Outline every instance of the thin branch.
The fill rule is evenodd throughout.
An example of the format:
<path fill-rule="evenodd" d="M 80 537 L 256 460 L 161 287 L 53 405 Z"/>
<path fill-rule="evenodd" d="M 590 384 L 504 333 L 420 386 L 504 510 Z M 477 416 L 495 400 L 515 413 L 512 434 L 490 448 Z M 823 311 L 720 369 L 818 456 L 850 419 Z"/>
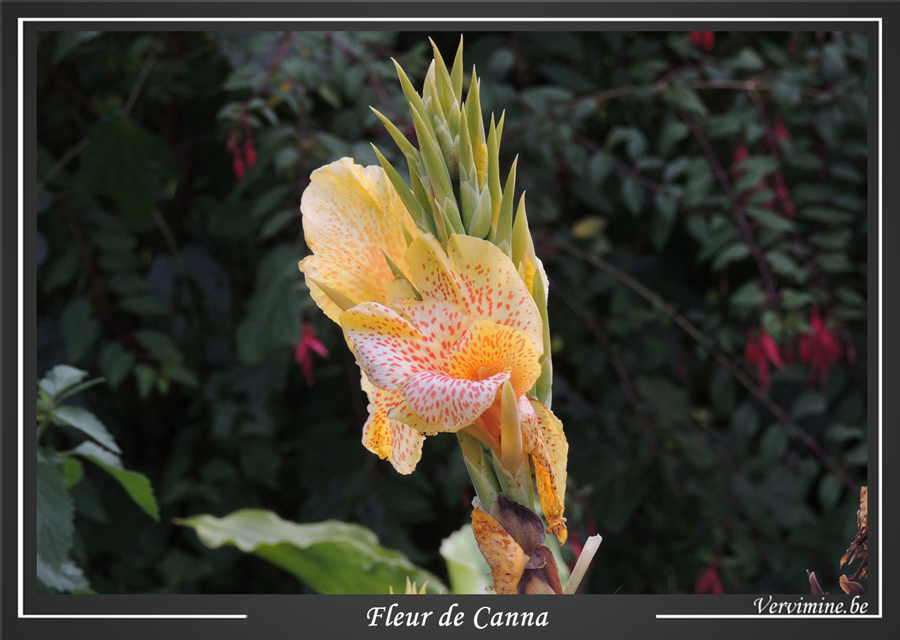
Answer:
<path fill-rule="evenodd" d="M 757 385 L 727 356 L 723 353 L 698 329 L 673 307 L 645 286 L 627 274 L 608 262 L 584 251 L 569 243 L 544 235 L 542 239 L 560 250 L 601 270 L 617 280 L 642 297 L 672 320 L 699 344 L 708 350 L 722 367 L 729 374 L 743 386 L 783 424 L 792 430 L 811 451 L 852 491 L 858 492 L 858 485 L 849 476 L 845 470 L 824 451 L 819 443 L 788 415 L 784 410 L 768 397 L 765 391 Z"/>
<path fill-rule="evenodd" d="M 127 117 L 132 109 L 153 66 L 156 60 L 156 52 L 153 52 L 145 61 L 134 84 L 126 101 L 123 111 L 123 115 Z"/>
<path fill-rule="evenodd" d="M 727 174 L 710 143 L 698 125 L 687 114 L 681 113 L 680 116 L 699 142 L 707 159 L 731 204 L 733 212 L 744 240 L 756 263 L 764 284 L 769 302 L 776 308 L 778 307 L 778 295 L 776 290 L 774 278 L 756 242 L 750 225 L 743 211 L 743 206 L 733 188 Z"/>

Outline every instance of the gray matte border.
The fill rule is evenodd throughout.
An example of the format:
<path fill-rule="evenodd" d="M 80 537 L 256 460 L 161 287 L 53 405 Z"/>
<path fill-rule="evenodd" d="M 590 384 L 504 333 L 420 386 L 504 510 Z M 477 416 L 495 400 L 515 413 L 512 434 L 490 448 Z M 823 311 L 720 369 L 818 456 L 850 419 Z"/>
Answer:
<path fill-rule="evenodd" d="M 433 621 L 455 602 L 465 614 L 465 624 L 448 633 L 476 631 L 471 621 L 478 608 L 488 606 L 494 611 L 548 611 L 549 626 L 540 629 L 488 628 L 502 634 L 608 633 L 619 628 L 631 633 L 686 633 L 754 635 L 771 632 L 769 626 L 784 627 L 782 620 L 747 624 L 723 620 L 655 620 L 656 613 L 754 613 L 753 596 L 603 596 L 515 601 L 484 596 L 428 596 L 411 600 L 386 596 L 278 596 L 202 595 L 180 596 L 34 596 L 34 570 L 26 564 L 25 613 L 247 613 L 247 620 L 17 620 L 17 517 L 17 432 L 17 364 L 12 340 L 17 334 L 17 255 L 16 146 L 17 116 L 13 90 L 5 92 L 2 115 L 3 131 L 3 211 L 0 268 L 4 294 L 0 328 L 3 337 L 2 382 L 4 428 L 0 434 L 4 462 L 0 476 L 3 505 L 1 602 L 5 637 L 48 637 L 77 631 L 101 637 L 158 637 L 161 632 L 186 637 L 198 633 L 237 638 L 253 634 L 345 634 L 360 632 L 380 637 L 422 633 L 422 628 L 368 628 L 365 615 L 369 608 L 400 602 L 404 611 L 435 611 L 425 633 L 448 634 Z M 693 24 L 665 25 L 665 17 L 852 17 L 884 17 L 884 59 L 897 57 L 897 38 L 890 38 L 900 15 L 896 4 L 806 5 L 760 3 L 755 5 L 644 5 L 584 3 L 544 5 L 524 2 L 515 7 L 515 16 L 563 15 L 577 18 L 572 24 L 506 23 L 401 23 L 390 28 L 433 30 L 546 30 L 553 27 L 576 30 L 687 28 Z M 183 17 L 245 16 L 274 17 L 335 15 L 334 4 L 136 4 L 78 3 L 2 4 L 2 73 L 11 90 L 16 77 L 16 17 L 96 16 Z M 327 28 L 349 29 L 363 25 L 365 17 L 409 14 L 410 6 L 341 3 L 339 14 L 361 17 L 360 23 L 233 23 L 234 28 L 250 30 Z M 25 228 L 25 345 L 34 345 L 36 270 L 32 258 L 36 227 L 33 220 Z M 878 158 L 877 73 L 872 73 L 877 56 L 877 25 L 850 23 L 846 30 L 866 28 L 870 34 L 870 159 Z M 510 13 L 510 6 L 418 4 L 415 9 L 416 16 L 501 16 Z M 30 24 L 26 31 L 26 113 L 34 113 L 34 32 L 40 28 L 84 28 L 83 24 Z M 878 164 L 869 162 L 869 263 L 878 263 Z M 26 469 L 25 558 L 33 557 L 34 497 L 34 467 Z M 868 334 L 869 354 L 879 353 L 877 301 L 870 298 L 879 285 L 877 269 L 869 271 L 870 308 Z M 877 608 L 878 523 L 882 513 L 872 508 L 873 558 L 868 600 L 871 610 Z M 99 24 L 100 29 L 192 30 L 204 27 L 201 18 L 195 23 Z M 869 425 L 877 429 L 879 358 L 869 357 Z M 34 416 L 31 380 L 36 380 L 34 347 L 27 347 L 23 378 L 26 382 L 25 423 Z M 664 17 L 661 25 L 641 23 L 578 23 L 577 16 L 631 17 L 637 14 Z M 863 620 L 830 625 L 828 620 L 804 620 L 818 637 L 827 628 L 842 634 L 867 632 L 856 628 Z M 869 484 L 875 506 L 879 499 L 877 439 L 870 437 Z M 36 135 L 33 121 L 27 124 L 25 153 L 26 185 L 34 184 L 34 149 L 26 143 Z M 733 30 L 779 30 L 788 24 L 735 24 Z M 883 264 L 884 273 L 896 273 L 898 252 L 888 251 Z M 885 105 L 897 97 L 893 77 L 885 75 Z M 34 187 L 25 187 L 25 212 L 33 209 Z M 896 237 L 895 218 L 885 217 L 886 237 Z M 34 453 L 34 442 L 26 439 L 25 461 Z M 885 189 L 888 207 L 894 194 L 889 181 Z M 893 302 L 885 299 L 885 313 L 893 315 Z M 891 406 L 883 423 L 895 424 Z M 602 571 L 603 546 L 594 563 Z M 724 23 L 701 23 L 723 31 Z M 783 601 L 800 601 L 800 597 L 778 597 Z M 839 28 L 838 19 L 827 27 Z M 813 23 L 811 29 L 827 26 Z"/>

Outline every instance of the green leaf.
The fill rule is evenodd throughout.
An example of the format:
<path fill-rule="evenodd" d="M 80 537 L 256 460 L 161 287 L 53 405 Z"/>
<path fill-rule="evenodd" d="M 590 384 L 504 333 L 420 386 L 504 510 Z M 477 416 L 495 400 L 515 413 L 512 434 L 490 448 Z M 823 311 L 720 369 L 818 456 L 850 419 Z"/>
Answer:
<path fill-rule="evenodd" d="M 739 307 L 754 307 L 763 303 L 766 298 L 764 291 L 756 283 L 751 281 L 744 284 L 731 296 L 729 300 L 732 305 Z"/>
<path fill-rule="evenodd" d="M 823 508 L 827 510 L 830 509 L 836 505 L 841 495 L 843 489 L 843 485 L 840 479 L 836 476 L 832 474 L 828 474 L 823 477 L 819 484 L 818 491 L 818 495 L 819 501 Z"/>
<path fill-rule="evenodd" d="M 161 332 L 153 330 L 140 330 L 133 335 L 136 339 L 149 353 L 160 364 L 181 362 L 183 359 L 183 355 L 181 351 L 175 344 L 169 336 Z"/>
<path fill-rule="evenodd" d="M 634 178 L 630 176 L 624 178 L 621 184 L 621 194 L 624 201 L 630 212 L 635 216 L 641 213 L 645 197 L 645 188 Z"/>
<path fill-rule="evenodd" d="M 790 220 L 783 217 L 768 209 L 757 207 L 747 207 L 744 211 L 746 215 L 754 219 L 764 226 L 776 232 L 787 232 L 792 231 L 795 227 L 794 223 Z"/>
<path fill-rule="evenodd" d="M 122 467 L 121 460 L 115 455 L 91 442 L 85 442 L 67 453 L 70 455 L 78 455 L 89 459 L 115 478 L 127 492 L 133 501 L 146 513 L 157 522 L 160 518 L 158 506 L 149 479 L 141 473 L 126 470 Z"/>
<path fill-rule="evenodd" d="M 712 267 L 715 271 L 719 271 L 732 262 L 736 262 L 745 259 L 750 255 L 750 251 L 745 243 L 741 242 L 731 245 L 717 255 L 713 262 Z"/>
<path fill-rule="evenodd" d="M 78 298 L 67 305 L 60 318 L 62 334 L 67 348 L 67 360 L 72 363 L 79 363 L 90 350 L 97 339 L 100 332 L 98 323 L 91 316 L 91 306 L 87 299 Z"/>
<path fill-rule="evenodd" d="M 791 412 L 792 417 L 796 419 L 811 415 L 816 415 L 824 413 L 827 408 L 827 403 L 825 398 L 821 393 L 809 391 L 799 396 L 793 405 Z"/>
<path fill-rule="evenodd" d="M 301 288 L 301 274 L 297 266 L 300 257 L 295 247 L 284 245 L 275 248 L 262 259 L 257 270 L 255 290 L 248 304 L 248 314 L 238 327 L 236 332 L 238 355 L 243 363 L 251 365 L 259 364 L 277 350 L 293 346 L 299 339 Z"/>
<path fill-rule="evenodd" d="M 88 582 L 81 571 L 68 557 L 73 544 L 74 526 L 74 507 L 66 486 L 66 475 L 59 461 L 38 451 L 36 470 L 36 515 L 37 525 L 36 534 L 37 576 L 40 581 L 47 586 L 60 591 L 69 591 L 88 587 Z"/>
<path fill-rule="evenodd" d="M 113 199 L 119 207 L 131 229 L 139 232 L 153 227 L 152 207 L 165 193 L 162 187 L 162 181 L 172 175 L 173 162 L 161 139 L 125 117 L 116 116 L 100 122 L 91 129 L 88 135 L 90 142 L 81 155 L 79 177 L 84 188 L 91 193 Z"/>
<path fill-rule="evenodd" d="M 66 31 L 56 33 L 56 41 L 51 61 L 54 66 L 63 61 L 66 57 L 80 45 L 104 33 L 100 31 Z"/>
<path fill-rule="evenodd" d="M 157 380 L 157 372 L 154 368 L 144 364 L 140 364 L 135 367 L 134 372 L 140 397 L 143 401 L 149 396 Z"/>
<path fill-rule="evenodd" d="M 135 361 L 135 356 L 124 348 L 121 344 L 116 342 L 106 345 L 101 352 L 99 362 L 100 367 L 111 388 L 115 390 L 128 374 L 133 366 Z"/>
<path fill-rule="evenodd" d="M 479 549 L 474 536 L 471 524 L 467 524 L 442 541 L 439 552 L 446 562 L 451 589 L 454 594 L 468 594 L 481 595 L 485 593 L 490 583 L 490 569 Z"/>
<path fill-rule="evenodd" d="M 84 475 L 83 466 L 77 459 L 69 457 L 65 457 L 62 465 L 66 480 L 66 489 L 70 489 L 79 483 L 83 476 Z"/>
<path fill-rule="evenodd" d="M 785 427 L 778 422 L 769 426 L 763 434 L 760 445 L 760 455 L 763 460 L 769 467 L 779 462 L 787 452 L 789 445 L 788 437 L 785 432 Z"/>
<path fill-rule="evenodd" d="M 247 553 L 252 553 L 291 573 L 321 594 L 388 594 L 391 587 L 395 593 L 404 593 L 407 578 L 421 587 L 425 583 L 429 593 L 444 593 L 446 589 L 436 576 L 414 565 L 401 553 L 381 547 L 374 533 L 359 525 L 335 521 L 306 524 L 299 524 L 283 520 L 271 511 L 244 508 L 220 519 L 206 513 L 175 521 L 179 524 L 193 528 L 202 542 L 210 548 L 232 545 Z"/>
<path fill-rule="evenodd" d="M 662 96 L 664 101 L 673 107 L 677 109 L 683 110 L 697 116 L 704 117 L 708 116 L 708 110 L 698 94 L 693 89 L 683 82 L 674 82 L 667 87 Z"/>
<path fill-rule="evenodd" d="M 61 364 L 56 366 L 41 379 L 39 383 L 39 388 L 51 398 L 54 398 L 62 392 L 74 386 L 82 381 L 89 373 L 68 365 Z"/>
<path fill-rule="evenodd" d="M 814 260 L 822 270 L 831 273 L 844 273 L 853 271 L 854 267 L 848 258 L 845 253 L 830 253 L 816 256 Z"/>
<path fill-rule="evenodd" d="M 122 453 L 113 437 L 102 423 L 89 411 L 80 407 L 62 406 L 54 409 L 52 415 L 59 422 L 79 430 L 89 436 L 108 449 L 116 453 Z"/>

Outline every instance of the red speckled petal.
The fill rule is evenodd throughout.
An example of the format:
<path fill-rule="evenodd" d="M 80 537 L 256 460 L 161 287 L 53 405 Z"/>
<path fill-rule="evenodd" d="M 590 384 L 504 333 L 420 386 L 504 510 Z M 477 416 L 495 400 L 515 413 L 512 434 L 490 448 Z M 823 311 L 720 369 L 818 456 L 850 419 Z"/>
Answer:
<path fill-rule="evenodd" d="M 399 421 L 393 420 L 388 416 L 389 411 L 404 401 L 399 391 L 382 390 L 373 386 L 363 374 L 361 384 L 369 399 L 369 417 L 363 428 L 362 442 L 366 448 L 385 460 L 389 460 L 395 469 L 402 474 L 411 474 L 421 457 L 424 435 Z"/>
<path fill-rule="evenodd" d="M 448 355 L 445 371 L 452 377 L 476 380 L 501 372 L 509 372 L 512 386 L 517 397 L 527 392 L 533 385 L 540 375 L 539 355 L 533 344 L 527 335 L 508 326 L 483 320 L 473 322 L 463 338 Z"/>
<path fill-rule="evenodd" d="M 498 390 L 509 377 L 509 373 L 505 372 L 498 373 L 483 380 L 470 380 L 453 378 L 441 373 L 422 371 L 411 376 L 403 385 L 403 393 L 411 409 L 426 422 L 442 424 L 445 431 L 454 431 L 469 425 L 494 403 Z"/>
<path fill-rule="evenodd" d="M 380 166 L 364 167 L 354 164 L 351 158 L 344 158 L 312 172 L 310 184 L 304 192 L 301 201 L 302 223 L 306 242 L 313 254 L 300 262 L 300 269 L 306 276 L 312 297 L 329 318 L 338 323 L 342 311 L 310 278 L 328 286 L 356 303 L 369 301 L 383 303 L 385 299 L 385 290 L 394 277 L 382 252 L 386 253 L 403 271 L 407 268 L 405 256 L 407 246 L 403 231 L 404 226 L 415 235 L 418 231 L 412 219 Z"/>
<path fill-rule="evenodd" d="M 452 235 L 448 242 L 448 256 L 460 290 L 466 310 L 477 319 L 489 320 L 522 331 L 530 338 L 539 356 L 543 353 L 543 327 L 539 311 L 526 286 L 512 262 L 498 247 L 487 241 L 470 236 Z"/>
<path fill-rule="evenodd" d="M 458 307 L 450 303 L 437 301 L 405 301 L 398 304 L 398 308 L 419 330 L 434 352 L 440 355 L 440 359 L 458 343 L 472 324 L 472 318 L 466 314 Z"/>
<path fill-rule="evenodd" d="M 382 389 L 395 389 L 412 373 L 438 366 L 433 352 L 426 348 L 428 344 L 419 330 L 395 311 L 376 303 L 363 303 L 345 312 L 339 317 L 345 338 L 356 356 L 357 362 L 372 384 Z"/>
<path fill-rule="evenodd" d="M 422 296 L 424 300 L 435 300 L 449 302 L 458 306 L 462 306 L 462 299 L 460 288 L 447 256 L 440 244 L 432 235 L 422 234 L 411 243 L 406 253 L 406 261 L 409 267 L 409 271 L 417 289 Z"/>

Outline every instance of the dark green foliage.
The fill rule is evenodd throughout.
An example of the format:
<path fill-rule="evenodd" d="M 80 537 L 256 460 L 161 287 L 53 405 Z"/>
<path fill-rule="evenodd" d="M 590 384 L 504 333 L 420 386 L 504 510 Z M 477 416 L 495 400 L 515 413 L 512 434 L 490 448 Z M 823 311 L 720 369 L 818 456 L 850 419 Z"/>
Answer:
<path fill-rule="evenodd" d="M 574 542 L 598 530 L 604 537 L 586 593 L 685 593 L 714 561 L 727 592 L 808 592 L 806 569 L 815 570 L 824 589 L 836 592 L 838 559 L 854 537 L 858 495 L 716 360 L 712 347 L 759 383 L 757 366 L 745 360 L 745 347 L 764 331 L 791 357 L 782 370 L 770 363 L 769 399 L 791 416 L 856 483 L 865 484 L 867 452 L 867 38 L 862 33 L 716 33 L 712 52 L 691 47 L 690 33 L 471 33 L 465 34 L 466 68 L 478 68 L 485 116 L 505 110 L 501 167 L 518 155 L 517 186 L 525 192 L 537 252 L 550 275 L 550 323 L 554 347 L 554 410 L 565 425 L 570 451 L 566 517 Z M 348 154 L 361 164 L 378 164 L 371 142 L 400 170 L 406 165 L 370 104 L 416 140 L 391 56 L 420 84 L 430 57 L 429 34 L 448 58 L 458 44 L 459 33 L 46 33 L 38 38 L 38 372 L 65 362 L 104 376 L 109 384 L 83 391 L 91 419 L 76 402 L 56 418 L 69 426 L 51 432 L 60 449 L 90 437 L 106 447 L 114 437 L 124 466 L 146 475 L 159 501 L 159 522 L 142 515 L 132 501 L 151 513 L 146 490 L 94 449 L 64 461 L 48 451 L 39 463 L 39 531 L 72 543 L 43 548 L 59 589 L 91 588 L 101 593 L 276 593 L 309 590 L 292 576 L 236 549 L 208 549 L 172 519 L 256 508 L 302 524 L 338 519 L 372 528 L 385 548 L 397 549 L 447 583 L 439 542 L 469 520 L 472 488 L 454 437 L 429 437 L 417 472 L 403 477 L 359 444 L 367 402 L 341 333 L 312 302 L 296 265 L 305 255 L 299 202 L 312 170 Z M 704 346 L 621 281 L 567 253 L 558 243 L 571 243 L 615 265 L 659 295 L 711 342 Z M 841 347 L 822 377 L 800 356 L 800 341 L 810 334 L 814 306 Z M 294 360 L 294 346 L 312 327 L 331 356 L 314 358 L 312 388 Z"/>

